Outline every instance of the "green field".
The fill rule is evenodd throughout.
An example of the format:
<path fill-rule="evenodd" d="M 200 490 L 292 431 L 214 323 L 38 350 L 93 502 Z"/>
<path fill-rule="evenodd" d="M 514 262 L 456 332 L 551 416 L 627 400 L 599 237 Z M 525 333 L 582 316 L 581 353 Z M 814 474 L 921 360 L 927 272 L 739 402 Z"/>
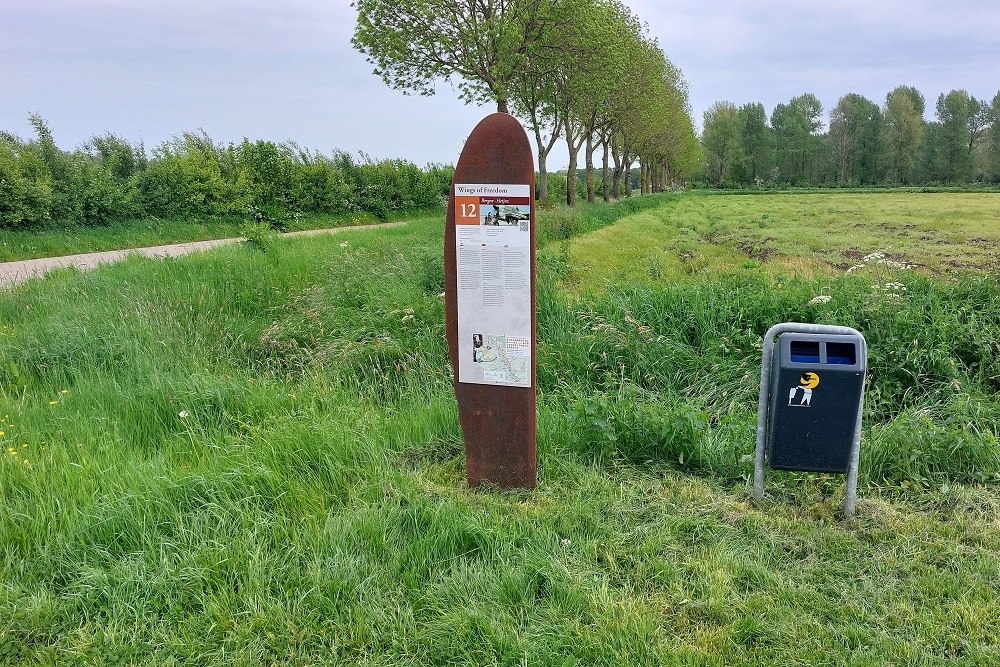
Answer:
<path fill-rule="evenodd" d="M 204 254 L 157 261 L 137 258 L 82 274 L 69 269 L 0 293 L 0 664 L 187 665 L 625 665 L 983 665 L 1000 663 L 1000 286 L 994 272 L 1000 194 L 683 195 L 543 213 L 538 295 L 539 489 L 533 493 L 468 490 L 444 336 L 441 218 L 423 218 L 402 227 L 226 247 Z M 758 504 L 750 496 L 761 335 L 773 323 L 790 320 L 852 325 L 867 334 L 871 355 L 856 519 L 842 521 L 843 479 L 839 476 L 768 473 L 767 497 Z"/>
<path fill-rule="evenodd" d="M 649 211 L 603 231 L 574 240 L 570 254 L 573 282 L 585 285 L 611 278 L 642 279 L 652 271 L 655 277 L 678 279 L 691 276 L 713 276 L 739 267 L 755 269 L 766 263 L 768 270 L 804 277 L 833 276 L 863 262 L 862 258 L 878 251 L 890 260 L 911 265 L 925 274 L 940 275 L 968 271 L 995 271 L 1000 265 L 1000 193 L 935 193 L 873 192 L 768 195 L 748 194 L 686 196 L 673 207 Z"/>

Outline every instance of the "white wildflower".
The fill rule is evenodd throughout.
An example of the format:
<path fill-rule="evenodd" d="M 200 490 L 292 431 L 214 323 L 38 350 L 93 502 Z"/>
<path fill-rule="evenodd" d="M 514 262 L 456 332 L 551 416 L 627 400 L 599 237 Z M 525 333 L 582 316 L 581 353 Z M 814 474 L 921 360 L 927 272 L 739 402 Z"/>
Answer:
<path fill-rule="evenodd" d="M 815 305 L 824 304 L 830 302 L 832 298 L 830 295 L 818 295 L 811 299 L 808 303 L 810 305 Z"/>
<path fill-rule="evenodd" d="M 179 417 L 183 419 L 188 417 L 189 416 L 189 412 L 185 410 L 181 410 L 178 414 Z"/>
<path fill-rule="evenodd" d="M 345 241 L 340 244 L 341 249 L 342 248 L 345 248 L 349 246 L 349 242 L 347 241 Z"/>

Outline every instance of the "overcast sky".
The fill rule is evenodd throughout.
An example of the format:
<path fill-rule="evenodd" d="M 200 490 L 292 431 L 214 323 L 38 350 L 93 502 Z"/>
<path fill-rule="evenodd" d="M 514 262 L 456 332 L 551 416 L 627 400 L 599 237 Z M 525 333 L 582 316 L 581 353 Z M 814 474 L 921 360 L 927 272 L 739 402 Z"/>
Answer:
<path fill-rule="evenodd" d="M 432 98 L 405 96 L 386 87 L 349 43 L 356 15 L 347 0 L 0 0 L 0 129 L 31 137 L 27 116 L 36 111 L 48 121 L 61 148 L 77 147 L 93 135 L 111 132 L 153 147 L 184 131 L 202 128 L 214 139 L 225 142 L 252 139 L 290 140 L 325 153 L 337 149 L 383 158 L 404 158 L 422 165 L 429 162 L 454 163 L 470 130 L 491 109 L 464 106 L 446 81 Z M 959 88 L 989 101 L 1000 89 L 1000 0 L 797 0 L 734 0 L 714 10 L 702 0 L 626 0 L 688 80 L 695 123 L 700 127 L 703 112 L 715 101 L 762 102 L 767 111 L 804 91 L 818 95 L 826 117 L 842 95 L 856 91 L 882 106 L 889 91 L 899 84 L 914 85 L 925 95 L 931 117 L 938 94 Z M 549 165 L 565 166 L 565 150 Z"/>

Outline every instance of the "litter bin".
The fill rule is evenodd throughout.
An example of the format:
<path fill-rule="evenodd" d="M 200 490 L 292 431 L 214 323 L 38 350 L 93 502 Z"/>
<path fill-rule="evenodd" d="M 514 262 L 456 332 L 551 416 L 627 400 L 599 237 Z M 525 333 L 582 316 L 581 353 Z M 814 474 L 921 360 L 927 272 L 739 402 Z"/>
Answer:
<path fill-rule="evenodd" d="M 776 341 L 776 353 L 772 355 L 769 384 L 770 394 L 765 440 L 767 464 L 773 469 L 839 473 L 848 473 L 859 420 L 866 366 L 866 344 L 862 334 L 832 334 L 785 332 Z"/>
<path fill-rule="evenodd" d="M 852 518 L 855 510 L 860 448 L 863 391 L 867 362 L 867 344 L 861 332 L 849 327 L 806 323 L 788 322 L 772 326 L 764 336 L 763 343 L 754 468 L 754 497 L 762 500 L 764 493 L 765 459 L 769 467 L 789 470 L 846 473 L 845 518 Z"/>

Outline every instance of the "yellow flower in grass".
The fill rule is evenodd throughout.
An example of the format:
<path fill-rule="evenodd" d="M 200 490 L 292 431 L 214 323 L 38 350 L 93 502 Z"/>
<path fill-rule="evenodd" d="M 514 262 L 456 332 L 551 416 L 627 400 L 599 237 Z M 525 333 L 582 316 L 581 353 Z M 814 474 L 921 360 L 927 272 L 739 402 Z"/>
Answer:
<path fill-rule="evenodd" d="M 50 406 L 53 406 L 58 404 L 60 402 L 57 400 L 50 400 L 49 403 Z"/>

